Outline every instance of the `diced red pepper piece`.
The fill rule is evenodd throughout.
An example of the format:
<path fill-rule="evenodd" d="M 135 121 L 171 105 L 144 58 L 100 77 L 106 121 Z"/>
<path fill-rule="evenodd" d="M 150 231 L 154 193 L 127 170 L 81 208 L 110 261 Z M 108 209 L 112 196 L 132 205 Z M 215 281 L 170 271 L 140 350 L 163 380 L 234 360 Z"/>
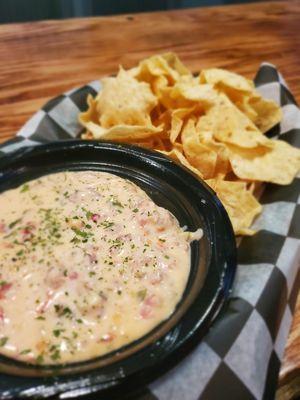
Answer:
<path fill-rule="evenodd" d="M 4 299 L 8 290 L 12 287 L 12 283 L 5 283 L 0 286 L 0 299 Z"/>

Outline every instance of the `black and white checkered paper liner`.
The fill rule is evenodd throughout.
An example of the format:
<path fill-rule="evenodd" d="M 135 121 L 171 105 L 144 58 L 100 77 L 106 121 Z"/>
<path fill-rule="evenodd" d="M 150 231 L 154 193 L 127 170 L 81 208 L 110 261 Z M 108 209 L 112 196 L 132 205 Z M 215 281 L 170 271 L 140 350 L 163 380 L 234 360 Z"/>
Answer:
<path fill-rule="evenodd" d="M 298 176 L 291 185 L 283 186 L 268 184 L 261 198 L 263 212 L 255 222 L 253 227 L 258 230 L 258 234 L 243 239 L 238 250 L 238 267 L 234 287 L 227 309 L 217 320 L 203 341 L 183 360 L 173 369 L 134 396 L 135 399 L 182 400 L 207 400 L 224 399 L 237 400 L 274 399 L 280 365 L 292 319 L 300 282 L 299 266 L 300 262 L 300 177 Z M 24 146 L 30 146 L 57 140 L 75 138 L 81 134 L 82 130 L 77 121 L 78 113 L 86 109 L 86 98 L 89 93 L 95 95 L 101 87 L 97 80 L 83 87 L 69 91 L 51 100 L 24 125 L 14 139 L 0 146 L 0 156 Z M 300 111 L 285 82 L 274 66 L 267 64 L 262 64 L 255 79 L 256 86 L 262 95 L 277 102 L 283 108 L 283 121 L 268 133 L 269 137 L 278 138 L 300 148 Z"/>

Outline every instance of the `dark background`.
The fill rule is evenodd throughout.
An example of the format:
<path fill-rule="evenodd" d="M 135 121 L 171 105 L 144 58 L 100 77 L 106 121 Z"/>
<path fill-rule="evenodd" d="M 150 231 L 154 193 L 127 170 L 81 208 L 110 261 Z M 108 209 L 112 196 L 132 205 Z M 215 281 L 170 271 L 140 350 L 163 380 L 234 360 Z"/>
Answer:
<path fill-rule="evenodd" d="M 233 4 L 251 2 L 248 0 L 0 0 L 0 23 L 19 22 L 49 19 L 55 19 L 90 16 L 101 15 L 112 15 L 117 14 L 161 10 L 175 9 L 193 7 Z"/>

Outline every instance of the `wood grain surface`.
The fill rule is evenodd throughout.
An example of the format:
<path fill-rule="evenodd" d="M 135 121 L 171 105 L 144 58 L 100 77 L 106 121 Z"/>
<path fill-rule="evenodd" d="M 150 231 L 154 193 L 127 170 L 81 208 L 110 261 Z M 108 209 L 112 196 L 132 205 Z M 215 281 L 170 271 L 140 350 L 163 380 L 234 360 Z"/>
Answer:
<path fill-rule="evenodd" d="M 126 68 L 134 65 L 141 59 L 152 54 L 167 51 L 175 51 L 194 72 L 206 67 L 225 67 L 252 78 L 262 61 L 266 61 L 275 64 L 284 75 L 296 98 L 300 102 L 300 1 L 282 1 L 230 6 L 172 11 L 109 17 L 37 22 L 33 23 L 0 25 L 0 142 L 10 139 L 30 116 L 50 98 L 70 89 L 102 76 L 116 72 L 120 63 Z M 300 382 L 294 379 L 300 374 L 300 301 L 297 310 L 281 370 L 278 398 L 286 400 L 292 398 L 292 393 L 300 390 Z"/>

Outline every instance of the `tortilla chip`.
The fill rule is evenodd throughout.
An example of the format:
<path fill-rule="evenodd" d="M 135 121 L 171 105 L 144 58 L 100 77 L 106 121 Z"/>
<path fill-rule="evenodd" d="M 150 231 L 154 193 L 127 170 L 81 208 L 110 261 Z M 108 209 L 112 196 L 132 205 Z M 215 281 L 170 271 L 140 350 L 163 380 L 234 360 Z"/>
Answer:
<path fill-rule="evenodd" d="M 159 151 L 162 153 L 180 163 L 185 167 L 187 168 L 201 179 L 203 178 L 203 176 L 200 171 L 199 171 L 189 163 L 187 159 L 185 157 L 178 149 L 174 148 L 172 150 L 168 152 L 166 151 Z"/>
<path fill-rule="evenodd" d="M 177 138 L 180 134 L 183 124 L 184 120 L 177 115 L 176 116 L 175 111 L 172 116 L 171 125 L 170 137 L 170 141 L 173 143 L 175 142 Z"/>
<path fill-rule="evenodd" d="M 262 133 L 264 133 L 268 131 L 276 125 L 282 120 L 282 112 L 279 106 L 275 102 L 271 100 L 264 99 L 260 96 L 253 97 L 249 100 L 249 104 L 255 112 L 256 116 L 254 120 L 255 125 L 257 126 Z"/>
<path fill-rule="evenodd" d="M 216 152 L 212 150 L 208 147 L 197 141 L 193 138 L 190 138 L 186 140 L 185 139 L 183 147 L 184 149 L 184 154 L 191 165 L 193 165 L 196 169 L 200 171 L 204 179 L 208 179 L 214 176 L 215 171 L 217 163 L 217 156 Z"/>
<path fill-rule="evenodd" d="M 199 85 L 197 79 L 192 77 L 184 77 L 176 83 L 173 87 L 173 89 L 171 93 L 171 97 L 175 99 L 180 98 L 193 102 L 198 102 L 206 109 L 212 106 L 218 102 L 218 93 L 214 89 L 212 85 L 208 84 Z"/>
<path fill-rule="evenodd" d="M 163 112 L 158 108 L 151 113 L 151 118 L 154 126 L 162 128 L 162 130 L 160 134 L 162 138 L 166 139 L 169 138 L 169 132 L 171 128 L 171 112 L 168 110 L 163 111 Z"/>
<path fill-rule="evenodd" d="M 142 140 L 150 137 L 161 132 L 161 127 L 151 127 L 139 126 L 121 125 L 117 125 L 112 127 L 108 129 L 103 128 L 102 126 L 98 125 L 93 122 L 85 122 L 84 125 L 89 133 L 93 135 L 93 139 L 110 140 L 121 142 L 129 142 L 133 141 Z M 91 136 L 90 135 L 83 137 L 87 139 Z"/>
<path fill-rule="evenodd" d="M 253 82 L 237 74 L 221 69 L 209 69 L 201 72 L 199 79 L 201 83 L 209 83 L 222 92 L 226 94 L 229 98 L 250 120 L 254 122 L 257 127 L 264 133 L 280 122 L 282 115 L 281 110 L 275 102 L 263 99 L 260 95 L 254 88 Z"/>
<path fill-rule="evenodd" d="M 200 116 L 196 124 L 196 135 L 198 139 L 201 144 L 206 146 L 207 148 L 215 153 L 216 159 L 215 169 L 214 172 L 215 176 L 221 175 L 225 175 L 231 171 L 231 166 L 229 160 L 229 154 L 226 146 L 222 143 L 216 141 L 213 136 L 213 132 L 214 130 L 212 120 L 206 116 Z"/>
<path fill-rule="evenodd" d="M 290 184 L 300 169 L 300 149 L 298 149 L 281 140 L 269 140 L 273 147 L 260 147 L 248 149 L 230 145 L 228 146 L 231 165 L 234 172 L 240 179 L 252 180 L 270 182 L 283 185 Z"/>
<path fill-rule="evenodd" d="M 222 89 L 223 87 L 226 92 L 226 88 L 232 89 L 236 91 L 244 93 L 248 93 L 248 94 L 252 92 L 254 88 L 253 82 L 240 75 L 223 69 L 217 68 L 213 68 L 207 69 L 201 71 L 199 78 L 200 83 L 208 83 L 217 86 Z"/>
<path fill-rule="evenodd" d="M 84 127 L 86 123 L 91 121 L 97 124 L 99 120 L 99 115 L 97 109 L 97 102 L 90 93 L 87 98 L 87 101 L 88 107 L 87 111 L 83 112 L 79 114 L 79 121 Z"/>
<path fill-rule="evenodd" d="M 187 117 L 192 114 L 195 109 L 195 107 L 191 107 L 193 108 L 180 108 L 173 111 L 171 115 L 171 120 L 170 139 L 171 143 L 175 143 L 176 140 L 180 134 L 182 128 L 186 117 Z"/>
<path fill-rule="evenodd" d="M 230 99 L 240 111 L 244 114 L 255 124 L 255 122 L 258 116 L 257 112 L 254 109 L 251 105 L 250 102 L 251 97 L 249 96 L 242 96 L 242 97 L 236 100 L 233 100 L 230 96 Z"/>
<path fill-rule="evenodd" d="M 191 73 L 189 69 L 184 65 L 176 54 L 172 52 L 168 52 L 161 55 L 165 59 L 169 66 L 173 71 L 175 70 L 180 76 L 185 75 L 191 75 Z"/>
<path fill-rule="evenodd" d="M 190 71 L 184 66 L 177 56 L 173 53 L 166 53 L 161 55 L 155 55 L 141 61 L 136 69 L 130 70 L 129 69 L 129 73 L 137 79 L 141 81 L 147 82 L 151 84 L 156 77 L 165 77 L 170 84 L 172 84 L 178 80 L 182 75 L 191 75 Z"/>
<path fill-rule="evenodd" d="M 103 87 L 96 99 L 97 105 L 97 110 L 100 116 L 99 121 L 101 126 L 108 129 L 117 125 L 144 126 L 151 127 L 152 125 L 150 114 L 152 110 L 158 103 L 157 99 L 153 94 L 148 84 L 143 82 L 139 82 L 122 69 L 121 68 L 117 76 L 102 79 Z"/>
<path fill-rule="evenodd" d="M 186 99 L 182 96 L 174 95 L 173 92 L 173 87 L 169 86 L 162 89 L 160 95 L 159 100 L 160 98 L 160 103 L 167 109 L 172 110 L 186 108 L 191 108 L 195 106 L 195 102 Z"/>
<path fill-rule="evenodd" d="M 238 109 L 229 99 L 226 95 L 222 94 L 220 96 L 220 102 L 209 110 L 206 115 L 207 116 L 206 125 L 210 124 L 213 137 L 220 142 L 232 144 L 245 148 L 254 148 L 260 145 L 263 146 L 270 146 L 270 142 L 260 131 L 249 118 Z"/>
<path fill-rule="evenodd" d="M 215 152 L 217 158 L 215 166 L 214 175 L 218 177 L 219 176 L 226 176 L 231 170 L 231 166 L 229 158 L 229 153 L 227 147 L 222 144 L 212 140 L 213 141 L 207 141 L 202 143 L 210 149 L 210 150 Z"/>
<path fill-rule="evenodd" d="M 161 89 L 160 98 L 161 103 L 168 109 L 187 108 L 195 107 L 202 113 L 209 108 L 218 102 L 218 94 L 211 85 L 199 85 L 198 81 L 194 77 L 190 76 L 183 76 L 172 86 L 165 87 Z"/>
<path fill-rule="evenodd" d="M 217 162 L 217 154 L 216 152 L 200 142 L 197 133 L 195 125 L 195 121 L 193 119 L 189 119 L 182 131 L 181 138 L 185 157 L 193 167 L 200 171 L 204 178 L 204 179 L 208 179 L 214 176 L 215 169 Z"/>
<path fill-rule="evenodd" d="M 249 190 L 247 190 L 247 186 L 245 182 L 237 181 L 238 182 L 227 181 L 219 179 L 211 179 L 205 181 L 216 193 L 223 204 L 230 218 L 234 230 L 237 235 L 242 234 L 253 234 L 254 232 L 248 229 L 257 215 L 261 213 L 262 207 Z"/>
<path fill-rule="evenodd" d="M 157 96 L 158 100 L 161 96 L 161 92 L 167 87 L 169 83 L 167 78 L 164 76 L 160 76 L 153 78 L 153 80 L 151 82 L 151 86 L 153 93 Z"/>

